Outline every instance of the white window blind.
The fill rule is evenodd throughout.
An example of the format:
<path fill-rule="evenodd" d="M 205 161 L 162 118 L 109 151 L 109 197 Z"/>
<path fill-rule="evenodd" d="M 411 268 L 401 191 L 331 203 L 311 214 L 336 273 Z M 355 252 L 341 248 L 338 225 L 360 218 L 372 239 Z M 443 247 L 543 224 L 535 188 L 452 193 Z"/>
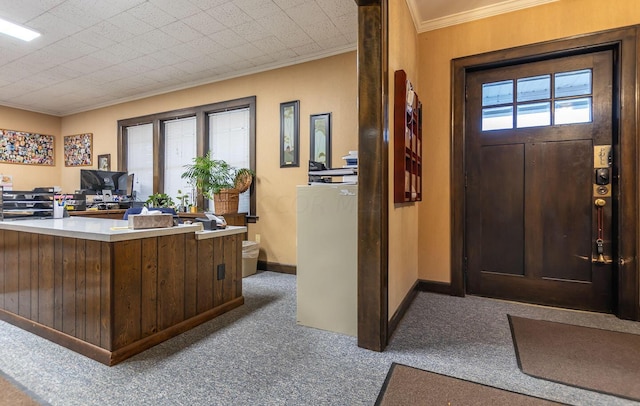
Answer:
<path fill-rule="evenodd" d="M 153 124 L 144 124 L 135 126 L 126 127 L 127 141 L 127 169 L 129 174 L 134 174 L 134 191 L 137 200 L 142 201 L 146 201 L 153 192 Z"/>
<path fill-rule="evenodd" d="M 232 166 L 238 168 L 250 168 L 250 120 L 249 108 L 213 113 L 209 115 L 209 144 L 212 158 L 224 160 Z M 247 191 L 240 195 L 238 212 L 243 213 L 250 213 L 250 193 Z M 215 211 L 214 203 L 211 199 L 209 210 Z"/>
<path fill-rule="evenodd" d="M 164 166 L 164 193 L 168 194 L 177 205 L 179 202 L 176 196 L 180 195 L 177 190 L 181 190 L 182 194 L 190 192 L 191 188 L 186 179 L 182 179 L 181 176 L 185 171 L 184 165 L 193 163 L 193 159 L 196 155 L 197 151 L 196 146 L 196 116 L 163 122 L 164 126 L 165 159 Z"/>

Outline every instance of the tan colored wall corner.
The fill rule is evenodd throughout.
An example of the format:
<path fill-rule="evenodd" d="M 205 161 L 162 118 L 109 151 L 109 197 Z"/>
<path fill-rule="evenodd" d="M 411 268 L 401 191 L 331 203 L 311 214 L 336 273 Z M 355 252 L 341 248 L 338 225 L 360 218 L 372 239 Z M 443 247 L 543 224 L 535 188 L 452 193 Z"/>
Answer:
<path fill-rule="evenodd" d="M 418 222 L 418 209 L 422 203 L 395 205 L 393 201 L 393 166 L 394 162 L 393 149 L 394 74 L 396 70 L 403 69 L 414 86 L 418 86 L 417 45 L 417 34 L 408 8 L 405 1 L 396 1 L 389 4 L 389 148 L 389 267 L 389 298 L 388 302 L 389 318 L 392 317 L 418 278 L 418 230 L 416 226 Z"/>
<path fill-rule="evenodd" d="M 16 164 L 0 164 L 0 175 L 13 175 L 13 190 L 31 190 L 35 187 L 44 186 L 56 186 L 60 185 L 60 177 L 61 169 L 64 165 L 62 149 L 62 140 L 60 133 L 61 118 L 53 116 L 0 106 L 0 128 L 4 129 L 34 133 L 45 135 L 53 135 L 55 138 L 54 151 L 55 149 L 55 166 L 28 165 Z"/>
<path fill-rule="evenodd" d="M 419 34 L 419 81 L 418 91 L 423 101 L 423 122 L 424 156 L 429 156 L 423 167 L 425 181 L 423 188 L 428 192 L 420 206 L 419 227 L 419 278 L 433 281 L 450 282 L 450 241 L 451 237 L 450 222 L 450 163 L 451 83 L 450 68 L 452 59 L 492 51 L 631 25 L 640 23 L 640 3 L 636 0 L 617 0 L 613 2 L 605 2 L 598 0 L 562 0 L 557 2 L 468 23 Z"/>

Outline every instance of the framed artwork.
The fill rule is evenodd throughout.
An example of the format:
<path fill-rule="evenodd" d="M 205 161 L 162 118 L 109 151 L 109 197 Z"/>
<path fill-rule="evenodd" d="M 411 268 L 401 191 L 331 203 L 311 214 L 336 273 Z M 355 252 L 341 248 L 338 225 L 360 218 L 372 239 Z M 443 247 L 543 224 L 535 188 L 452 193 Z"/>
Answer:
<path fill-rule="evenodd" d="M 323 163 L 327 168 L 331 168 L 331 113 L 314 114 L 310 116 L 310 160 Z"/>
<path fill-rule="evenodd" d="M 280 103 L 280 167 L 299 167 L 299 101 L 290 101 L 292 102 Z"/>
<path fill-rule="evenodd" d="M 97 161 L 98 165 L 98 170 L 105 171 L 110 171 L 110 154 L 105 154 L 101 155 L 98 155 Z"/>
<path fill-rule="evenodd" d="M 35 165 L 45 165 L 54 166 L 54 136 L 12 130 L 0 129 L 0 163 L 30 164 Z"/>
<path fill-rule="evenodd" d="M 87 133 L 85 134 L 81 134 L 66 136 L 64 136 L 64 154 L 65 166 L 92 166 L 92 133 Z"/>

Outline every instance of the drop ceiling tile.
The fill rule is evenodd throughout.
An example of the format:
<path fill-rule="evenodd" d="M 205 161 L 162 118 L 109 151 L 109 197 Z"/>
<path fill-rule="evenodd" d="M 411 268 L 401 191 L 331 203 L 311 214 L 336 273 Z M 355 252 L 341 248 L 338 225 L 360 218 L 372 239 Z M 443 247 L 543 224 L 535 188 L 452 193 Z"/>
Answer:
<path fill-rule="evenodd" d="M 133 59 L 137 58 L 141 55 L 139 51 L 135 50 L 129 46 L 121 43 L 118 43 L 104 49 L 104 51 L 109 53 L 109 54 L 113 55 L 115 61 L 129 61 Z"/>
<path fill-rule="evenodd" d="M 169 1 L 163 0 L 150 0 L 150 3 L 159 8 L 168 14 L 179 19 L 181 19 L 193 15 L 202 11 L 203 10 L 192 2 L 187 0 L 173 0 Z"/>
<path fill-rule="evenodd" d="M 266 51 L 255 46 L 255 45 L 248 43 L 235 47 L 234 47 L 233 51 L 239 55 L 246 59 L 252 59 L 256 57 L 264 55 Z"/>
<path fill-rule="evenodd" d="M 164 26 L 176 21 L 176 18 L 149 2 L 145 2 L 125 12 L 139 19 L 156 28 Z"/>
<path fill-rule="evenodd" d="M 341 48 L 348 47 L 349 45 L 353 45 L 354 50 L 356 46 L 343 35 L 338 33 L 339 34 L 328 38 L 316 39 L 317 44 L 321 46 L 324 49 L 328 49 Z"/>
<path fill-rule="evenodd" d="M 289 31 L 277 36 L 284 45 L 290 48 L 297 47 L 308 44 L 315 43 L 305 32 L 300 29 L 293 29 Z"/>
<path fill-rule="evenodd" d="M 121 28 L 107 20 L 105 20 L 76 34 L 81 40 L 88 41 L 93 41 L 95 45 L 102 48 L 116 43 L 125 41 L 133 37 L 134 34 Z M 107 45 L 107 41 L 112 43 Z"/>
<path fill-rule="evenodd" d="M 330 20 L 326 19 L 315 23 L 303 26 L 303 30 L 312 38 L 317 42 L 320 39 L 324 39 L 332 37 L 340 33 L 335 26 Z"/>
<path fill-rule="evenodd" d="M 203 54 L 202 50 L 195 47 L 190 43 L 188 44 L 181 44 L 170 48 L 170 51 L 182 59 L 189 60 L 199 58 L 201 58 Z M 222 47 L 219 48 L 222 49 Z"/>
<path fill-rule="evenodd" d="M 265 54 L 263 55 L 257 56 L 250 59 L 250 60 L 254 65 L 258 66 L 265 65 L 269 65 L 275 62 L 276 62 L 273 56 L 269 54 Z"/>
<path fill-rule="evenodd" d="M 234 4 L 252 18 L 257 19 L 265 17 L 282 11 L 282 9 L 271 0 L 262 0 L 258 1 L 254 0 L 234 0 L 233 3 Z"/>
<path fill-rule="evenodd" d="M 354 15 L 344 15 L 331 19 L 333 23 L 340 32 L 344 34 L 353 33 L 357 34 L 357 26 L 358 22 L 357 19 L 357 15 L 353 16 Z"/>
<path fill-rule="evenodd" d="M 216 33 L 212 36 L 216 42 L 222 45 L 226 48 L 233 48 L 237 46 L 242 45 L 247 43 L 247 41 L 239 35 L 229 29 L 227 29 Z"/>
<path fill-rule="evenodd" d="M 233 3 L 226 3 L 219 6 L 210 9 L 205 12 L 210 15 L 223 24 L 227 27 L 231 28 L 233 27 L 253 20 L 252 18 Z"/>
<path fill-rule="evenodd" d="M 195 40 L 191 41 L 187 44 L 199 50 L 202 56 L 214 53 L 220 51 L 224 50 L 226 48 L 222 44 L 218 43 L 215 39 L 215 33 L 212 37 L 202 37 Z"/>
<path fill-rule="evenodd" d="M 194 4 L 203 10 L 207 10 L 221 5 L 229 1 L 230 0 L 190 0 L 190 2 Z"/>
<path fill-rule="evenodd" d="M 245 59 L 241 56 L 230 50 L 223 50 L 219 52 L 218 52 L 214 55 L 212 55 L 216 60 L 223 64 L 230 65 L 228 64 L 233 63 L 244 60 Z"/>
<path fill-rule="evenodd" d="M 248 42 L 252 42 L 269 36 L 270 32 L 266 29 L 258 24 L 254 22 L 249 22 L 234 27 L 233 30 L 235 32 Z"/>
<path fill-rule="evenodd" d="M 48 61 L 52 59 L 60 63 L 82 57 L 82 56 L 96 52 L 99 48 L 88 43 L 81 41 L 77 36 L 73 36 L 62 39 L 49 47 L 38 52 L 39 54 L 44 56 Z"/>
<path fill-rule="evenodd" d="M 90 7 L 86 7 L 88 2 L 83 3 L 75 0 L 68 0 L 48 11 L 52 14 L 63 20 L 80 26 L 85 28 L 95 24 L 102 20 L 102 16 L 94 9 Z"/>
<path fill-rule="evenodd" d="M 134 35 L 140 35 L 147 32 L 151 31 L 155 28 L 143 20 L 128 12 L 124 12 L 112 17 L 108 20 L 109 22 L 117 27 L 121 30 Z"/>
<path fill-rule="evenodd" d="M 190 16 L 184 19 L 183 22 L 198 31 L 205 35 L 209 35 L 226 29 L 226 26 L 207 13 L 201 11 L 201 13 Z"/>
<path fill-rule="evenodd" d="M 297 54 L 301 56 L 306 56 L 316 54 L 320 54 L 324 50 L 321 46 L 316 43 L 311 43 L 296 47 L 290 48 Z"/>
<path fill-rule="evenodd" d="M 345 15 L 357 15 L 357 5 L 355 1 L 331 0 L 322 0 L 317 2 L 318 4 L 329 17 L 332 18 Z"/>
<path fill-rule="evenodd" d="M 159 29 L 146 33 L 138 37 L 142 40 L 148 43 L 152 46 L 154 51 L 178 45 L 182 43 L 180 40 L 164 32 Z"/>
<path fill-rule="evenodd" d="M 320 7 L 314 2 L 308 2 L 290 8 L 285 11 L 291 18 L 294 21 L 301 27 L 312 24 L 320 22 L 329 18 Z"/>
<path fill-rule="evenodd" d="M 25 24 L 30 20 L 40 15 L 64 2 L 66 0 L 50 0 L 32 1 L 0 0 L 0 17 L 19 24 Z"/>
<path fill-rule="evenodd" d="M 278 52 L 283 50 L 287 48 L 279 39 L 274 36 L 270 36 L 253 42 L 252 44 L 268 53 Z"/>
<path fill-rule="evenodd" d="M 171 36 L 175 38 L 181 42 L 188 42 L 197 38 L 201 37 L 203 34 L 181 21 L 177 21 L 161 28 L 161 32 L 162 31 Z"/>
<path fill-rule="evenodd" d="M 30 21 L 29 22 L 28 26 L 42 34 L 42 36 L 33 40 L 32 42 L 44 42 L 49 44 L 78 32 L 82 30 L 82 27 L 74 23 L 62 19 L 50 13 L 46 13 L 39 16 Z"/>
<path fill-rule="evenodd" d="M 275 4 L 277 4 L 280 8 L 285 9 L 287 9 L 293 7 L 298 6 L 307 2 L 309 1 L 307 0 L 273 0 Z"/>

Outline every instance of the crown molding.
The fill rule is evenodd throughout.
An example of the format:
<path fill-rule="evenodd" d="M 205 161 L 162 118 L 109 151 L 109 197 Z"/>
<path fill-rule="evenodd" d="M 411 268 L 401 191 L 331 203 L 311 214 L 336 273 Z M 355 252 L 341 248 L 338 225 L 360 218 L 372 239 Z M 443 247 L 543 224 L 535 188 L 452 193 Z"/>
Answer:
<path fill-rule="evenodd" d="M 421 33 L 446 27 L 507 13 L 523 9 L 560 1 L 558 0 L 509 0 L 491 5 L 430 20 L 418 21 L 419 15 L 416 4 L 416 0 L 408 0 L 409 8 L 418 32 Z"/>

